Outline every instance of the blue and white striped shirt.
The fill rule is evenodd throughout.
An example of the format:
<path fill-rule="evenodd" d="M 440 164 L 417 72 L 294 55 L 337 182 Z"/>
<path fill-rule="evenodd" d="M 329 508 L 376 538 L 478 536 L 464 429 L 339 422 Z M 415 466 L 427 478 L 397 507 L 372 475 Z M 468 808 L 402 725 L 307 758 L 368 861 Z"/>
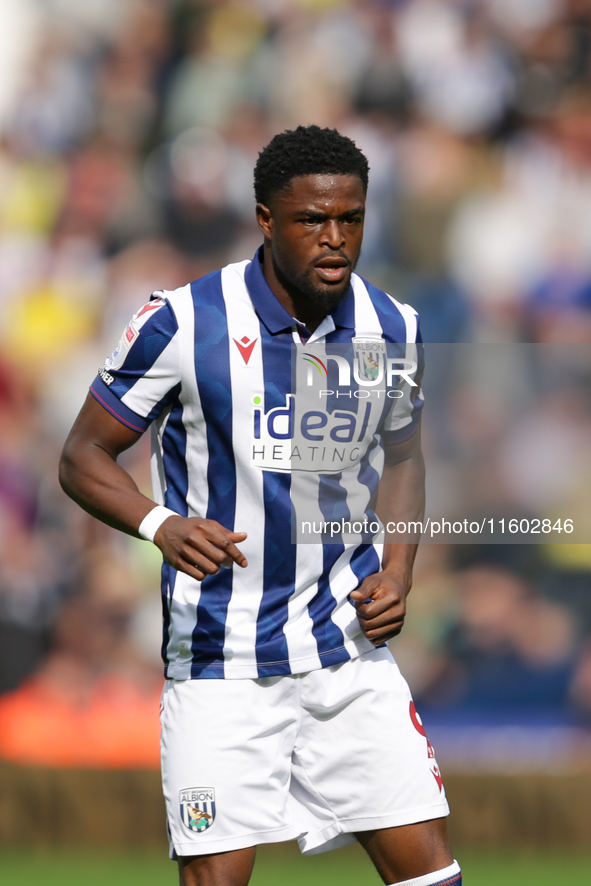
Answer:
<path fill-rule="evenodd" d="M 343 389 L 338 356 L 356 339 L 390 343 L 418 341 L 417 313 L 353 274 L 349 294 L 302 345 L 301 328 L 276 299 L 264 278 L 257 253 L 254 260 L 232 264 L 173 292 L 160 291 L 136 314 L 90 388 L 93 395 L 115 418 L 141 433 L 151 425 L 154 499 L 183 516 L 202 516 L 249 535 L 240 545 L 249 567 L 226 569 L 199 582 L 163 563 L 164 638 L 162 650 L 167 678 L 255 678 L 303 672 L 340 663 L 375 648 L 362 634 L 349 594 L 368 576 L 381 570 L 382 545 L 375 543 L 294 544 L 291 525 L 295 499 L 304 500 L 325 520 L 360 512 L 370 513 L 384 463 L 384 442 L 404 441 L 416 431 L 423 401 L 418 388 L 407 390 L 400 400 L 357 399 Z M 301 416 L 292 402 L 296 377 L 320 367 L 326 370 L 309 390 L 315 398 L 313 410 Z"/>

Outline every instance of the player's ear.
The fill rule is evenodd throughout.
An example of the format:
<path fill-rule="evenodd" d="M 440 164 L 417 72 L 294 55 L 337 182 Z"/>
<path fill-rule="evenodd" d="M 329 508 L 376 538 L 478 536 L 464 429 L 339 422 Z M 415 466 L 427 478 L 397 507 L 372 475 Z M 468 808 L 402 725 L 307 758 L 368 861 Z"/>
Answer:
<path fill-rule="evenodd" d="M 257 222 L 261 231 L 266 239 L 271 239 L 273 230 L 273 219 L 271 211 L 269 207 L 262 203 L 256 203 L 256 214 Z"/>

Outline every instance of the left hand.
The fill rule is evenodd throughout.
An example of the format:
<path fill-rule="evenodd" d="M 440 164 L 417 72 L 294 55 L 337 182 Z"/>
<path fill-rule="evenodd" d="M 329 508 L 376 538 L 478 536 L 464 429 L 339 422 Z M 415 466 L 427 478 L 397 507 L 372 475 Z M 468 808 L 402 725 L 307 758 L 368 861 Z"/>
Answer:
<path fill-rule="evenodd" d="M 406 597 L 410 587 L 410 580 L 402 579 L 386 572 L 381 572 L 367 577 L 357 590 L 353 591 L 349 596 L 355 605 L 360 625 L 364 634 L 373 644 L 377 646 L 399 634 L 402 629 L 406 612 Z M 366 603 L 368 599 L 372 601 Z"/>

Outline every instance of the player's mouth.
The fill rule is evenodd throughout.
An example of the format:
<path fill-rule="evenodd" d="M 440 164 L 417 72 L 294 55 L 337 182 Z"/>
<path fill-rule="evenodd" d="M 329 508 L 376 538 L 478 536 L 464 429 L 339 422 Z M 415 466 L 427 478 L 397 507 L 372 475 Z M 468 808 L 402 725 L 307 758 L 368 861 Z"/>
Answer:
<path fill-rule="evenodd" d="M 315 263 L 314 267 L 319 276 L 324 282 L 331 283 L 340 283 L 346 278 L 349 267 L 349 263 L 346 258 L 334 256 L 324 258 Z"/>

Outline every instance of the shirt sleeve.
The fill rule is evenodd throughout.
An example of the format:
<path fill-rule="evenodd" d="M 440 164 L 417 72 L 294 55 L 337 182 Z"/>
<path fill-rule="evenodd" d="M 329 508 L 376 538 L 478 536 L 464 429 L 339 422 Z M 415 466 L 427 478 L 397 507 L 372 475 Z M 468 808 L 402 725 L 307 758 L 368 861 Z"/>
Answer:
<path fill-rule="evenodd" d="M 90 392 L 101 405 L 123 424 L 138 432 L 144 432 L 149 426 L 178 395 L 181 386 L 180 369 L 180 338 L 177 318 L 169 302 L 156 293 L 133 317 L 125 329 L 113 353 L 105 360 L 90 388 Z"/>
<path fill-rule="evenodd" d="M 417 342 L 409 344 L 388 345 L 388 358 L 395 358 L 394 369 L 399 370 L 398 381 L 395 389 L 397 393 L 392 406 L 386 415 L 381 428 L 382 436 L 386 446 L 404 442 L 412 437 L 419 427 L 424 403 L 422 388 L 422 381 L 424 369 L 424 347 L 420 334 L 417 328 Z"/>

